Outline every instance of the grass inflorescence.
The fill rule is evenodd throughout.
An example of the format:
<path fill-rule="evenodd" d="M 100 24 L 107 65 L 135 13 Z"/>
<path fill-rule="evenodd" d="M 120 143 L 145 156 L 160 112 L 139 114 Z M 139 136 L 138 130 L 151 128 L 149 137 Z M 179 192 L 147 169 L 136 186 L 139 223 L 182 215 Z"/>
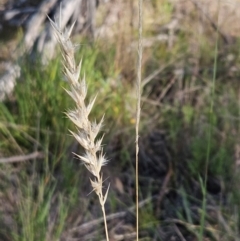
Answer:
<path fill-rule="evenodd" d="M 77 65 L 75 61 L 75 47 L 70 40 L 70 36 L 74 26 L 74 23 L 68 31 L 62 32 L 61 26 L 49 19 L 54 30 L 57 39 L 60 46 L 63 59 L 64 74 L 70 86 L 70 90 L 65 90 L 74 101 L 76 105 L 75 109 L 67 112 L 68 118 L 74 123 L 77 128 L 77 132 L 70 131 L 72 134 L 85 151 L 85 155 L 83 156 L 75 154 L 84 164 L 88 170 L 95 178 L 90 180 L 93 190 L 99 198 L 100 205 L 101 205 L 104 218 L 106 237 L 109 241 L 107 226 L 105 208 L 104 206 L 106 201 L 109 188 L 109 185 L 105 194 L 103 194 L 103 176 L 101 172 L 102 167 L 108 162 L 103 153 L 102 144 L 103 137 L 98 140 L 96 140 L 102 126 L 103 121 L 103 117 L 99 123 L 89 120 L 89 116 L 94 104 L 96 97 L 92 99 L 88 105 L 85 104 L 85 99 L 87 95 L 87 88 L 85 76 L 79 81 L 81 69 L 82 61 Z"/>

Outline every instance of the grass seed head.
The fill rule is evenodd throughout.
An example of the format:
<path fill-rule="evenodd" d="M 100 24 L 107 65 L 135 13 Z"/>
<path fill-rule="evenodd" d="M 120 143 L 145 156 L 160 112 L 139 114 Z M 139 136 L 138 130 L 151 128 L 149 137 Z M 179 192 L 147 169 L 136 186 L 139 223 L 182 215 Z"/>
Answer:
<path fill-rule="evenodd" d="M 60 25 L 53 21 L 49 18 L 51 24 L 53 28 L 56 38 L 59 43 L 63 59 L 63 72 L 68 83 L 70 88 L 66 91 L 75 103 L 75 108 L 71 110 L 66 113 L 67 117 L 75 124 L 77 131 L 70 131 L 74 137 L 85 150 L 85 154 L 81 155 L 75 154 L 84 164 L 90 173 L 94 176 L 93 180 L 90 179 L 91 184 L 94 192 L 98 195 L 101 205 L 105 205 L 106 197 L 107 192 L 104 197 L 102 193 L 102 188 L 103 184 L 101 170 L 102 166 L 107 165 L 107 160 L 104 155 L 102 149 L 102 141 L 103 137 L 98 140 L 95 140 L 101 129 L 103 122 L 103 117 L 98 124 L 94 121 L 89 121 L 89 115 L 95 103 L 96 96 L 87 104 L 85 103 L 85 99 L 87 95 L 87 87 L 85 77 L 81 78 L 80 75 L 82 63 L 82 59 L 77 66 L 74 53 L 75 51 L 75 47 L 71 41 L 70 36 L 74 26 L 74 22 L 68 31 L 63 32 L 60 27 Z"/>

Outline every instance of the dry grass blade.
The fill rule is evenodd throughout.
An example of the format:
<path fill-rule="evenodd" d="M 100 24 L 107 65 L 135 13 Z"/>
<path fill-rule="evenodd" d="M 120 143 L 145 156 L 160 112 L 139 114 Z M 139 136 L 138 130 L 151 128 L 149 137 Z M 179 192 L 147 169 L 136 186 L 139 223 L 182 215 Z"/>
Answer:
<path fill-rule="evenodd" d="M 44 157 L 44 153 L 36 151 L 37 152 L 30 153 L 32 154 L 23 155 L 15 156 L 4 158 L 0 158 L 0 163 L 13 163 L 25 161 L 30 160 L 37 158 L 39 158 L 40 159 Z"/>
<path fill-rule="evenodd" d="M 96 138 L 100 131 L 103 121 L 103 117 L 98 124 L 89 120 L 89 115 L 93 107 L 96 98 L 95 96 L 89 104 L 84 103 L 87 93 L 87 89 L 85 77 L 81 78 L 80 75 L 82 60 L 77 66 L 75 59 L 75 47 L 71 41 L 70 36 L 74 26 L 74 23 L 69 29 L 64 32 L 61 29 L 60 25 L 53 21 L 49 18 L 51 24 L 54 30 L 55 35 L 60 45 L 62 56 L 63 58 L 64 74 L 69 84 L 70 89 L 66 91 L 76 104 L 75 109 L 68 111 L 67 114 L 68 118 L 76 125 L 77 131 L 75 132 L 71 131 L 71 133 L 79 143 L 85 150 L 85 154 L 81 156 L 77 154 L 76 155 L 84 164 L 89 171 L 94 177 L 90 180 L 93 190 L 99 198 L 100 205 L 101 205 L 103 214 L 107 241 L 109 240 L 106 219 L 105 209 L 104 205 L 106 201 L 109 188 L 109 186 L 104 196 L 102 191 L 103 187 L 103 180 L 101 170 L 102 166 L 106 165 L 107 161 L 103 153 L 101 144 L 103 137 L 96 141 Z"/>

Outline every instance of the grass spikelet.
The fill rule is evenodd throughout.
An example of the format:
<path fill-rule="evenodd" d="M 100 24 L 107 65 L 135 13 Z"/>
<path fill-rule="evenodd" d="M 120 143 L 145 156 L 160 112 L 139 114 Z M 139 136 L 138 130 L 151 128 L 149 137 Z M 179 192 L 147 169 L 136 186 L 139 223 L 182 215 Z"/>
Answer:
<path fill-rule="evenodd" d="M 81 66 L 82 60 L 77 66 L 74 55 L 75 47 L 71 41 L 70 36 L 74 26 L 74 23 L 68 31 L 63 32 L 58 24 L 49 18 L 51 24 L 53 28 L 56 37 L 60 46 L 63 60 L 64 71 L 63 72 L 69 84 L 70 89 L 66 91 L 71 98 L 72 98 L 76 105 L 75 109 L 71 110 L 66 113 L 69 119 L 75 124 L 77 131 L 75 132 L 71 131 L 71 133 L 79 143 L 85 150 L 85 154 L 81 156 L 82 155 L 75 154 L 84 164 L 89 171 L 94 177 L 94 178 L 90 180 L 93 191 L 97 194 L 102 209 L 104 220 L 106 237 L 107 241 L 109 240 L 104 206 L 107 198 L 109 186 L 104 196 L 102 191 L 103 187 L 103 180 L 101 170 L 102 166 L 107 165 L 107 160 L 103 154 L 102 145 L 101 145 L 103 137 L 97 140 L 96 138 L 100 131 L 103 121 L 103 117 L 99 123 L 89 121 L 89 115 L 93 107 L 96 97 L 95 97 L 86 105 L 85 100 L 87 93 L 87 87 L 85 79 L 85 74 L 83 78 L 80 77 Z"/>

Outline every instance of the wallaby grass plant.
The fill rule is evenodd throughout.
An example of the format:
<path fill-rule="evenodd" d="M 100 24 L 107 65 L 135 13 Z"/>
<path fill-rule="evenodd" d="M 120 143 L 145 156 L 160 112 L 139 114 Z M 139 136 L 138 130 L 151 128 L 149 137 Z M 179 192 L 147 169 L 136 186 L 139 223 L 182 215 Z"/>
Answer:
<path fill-rule="evenodd" d="M 58 24 L 49 19 L 54 30 L 55 35 L 60 45 L 62 56 L 63 58 L 64 74 L 70 86 L 70 90 L 65 90 L 74 101 L 76 105 L 75 109 L 67 112 L 68 118 L 75 124 L 77 131 L 75 132 L 71 131 L 72 134 L 79 143 L 85 149 L 85 155 L 82 156 L 75 154 L 84 164 L 89 171 L 95 178 L 90 180 L 93 190 L 97 194 L 102 210 L 103 214 L 107 241 L 109 241 L 105 208 L 109 187 L 109 185 L 104 195 L 103 190 L 103 176 L 101 172 L 102 167 L 108 162 L 103 153 L 102 144 L 103 137 L 98 140 L 95 140 L 99 133 L 103 123 L 103 117 L 98 124 L 94 121 L 89 121 L 89 115 L 93 107 L 96 97 L 92 99 L 88 105 L 85 104 L 85 100 L 87 93 L 87 86 L 85 76 L 79 81 L 82 61 L 77 65 L 75 59 L 75 47 L 70 40 L 70 36 L 74 26 L 74 23 L 68 31 L 62 32 L 60 23 Z"/>
<path fill-rule="evenodd" d="M 54 30 L 55 35 L 60 45 L 63 60 L 64 74 L 70 86 L 70 90 L 65 90 L 73 99 L 76 105 L 75 110 L 68 111 L 67 114 L 68 118 L 77 126 L 77 133 L 71 131 L 72 134 L 79 143 L 85 150 L 85 155 L 82 156 L 75 154 L 83 162 L 86 167 L 94 177 L 94 180 L 90 179 L 93 190 L 99 198 L 100 205 L 101 205 L 103 214 L 107 241 L 109 240 L 106 218 L 105 207 L 104 207 L 107 197 L 109 186 L 104 195 L 103 192 L 103 177 L 100 169 L 107 163 L 101 145 L 103 137 L 97 141 L 95 140 L 102 126 L 103 119 L 98 123 L 89 121 L 89 116 L 95 101 L 96 97 L 87 105 L 85 104 L 85 100 L 87 93 L 87 88 L 85 79 L 85 75 L 79 82 L 82 61 L 77 65 L 75 61 L 75 47 L 70 40 L 70 36 L 74 26 L 74 23 L 68 31 L 63 32 L 61 28 L 61 19 L 58 24 L 49 19 Z M 141 110 L 141 82 L 142 48 L 142 0 L 139 0 L 139 25 L 138 32 L 139 30 L 138 49 L 138 63 L 137 95 L 136 122 L 136 237 L 139 241 L 139 226 L 138 201 L 138 162 L 139 146 L 138 142 L 139 136 L 139 126 Z"/>
<path fill-rule="evenodd" d="M 191 33 L 196 33 L 189 28 L 186 33 L 183 26 L 176 35 L 174 46 L 168 49 L 164 43 L 158 42 L 144 52 L 145 56 L 144 75 L 148 76 L 157 69 L 170 61 L 169 65 L 144 87 L 144 95 L 148 95 L 142 103 L 142 123 L 150 123 L 144 130 L 158 127 L 165 130 L 167 134 L 166 138 L 170 147 L 170 155 L 174 165 L 173 176 L 163 201 L 160 219 L 155 216 L 154 207 L 150 205 L 140 210 L 140 232 L 146 228 L 151 232 L 150 236 L 157 231 L 156 239 L 165 241 L 160 232 L 167 230 L 174 232 L 175 226 L 181 231 L 184 238 L 191 240 L 197 239 L 224 240 L 222 241 L 239 240 L 239 224 L 240 210 L 239 180 L 234 176 L 239 175 L 239 155 L 237 151 L 239 139 L 239 86 L 238 78 L 239 62 L 239 43 L 232 44 L 231 49 L 220 41 L 219 48 L 221 52 L 216 70 L 216 92 L 214 98 L 209 95 L 212 85 L 212 66 L 215 54 L 213 50 L 214 38 L 202 34 L 198 44 Z M 73 104 L 64 94 L 64 88 L 68 89 L 69 83 L 63 81 L 59 84 L 61 69 L 59 61 L 57 60 L 44 67 L 38 64 L 30 69 L 28 61 L 22 66 L 23 74 L 17 86 L 12 100 L 0 104 L 0 148 L 2 156 L 7 156 L 30 153 L 35 147 L 44 152 L 46 160 L 36 160 L 38 176 L 33 172 L 32 161 L 11 166 L 1 165 L 1 169 L 10 179 L 13 174 L 24 173 L 32 178 L 22 178 L 18 184 L 22 194 L 14 210 L 15 224 L 12 237 L 4 230 L 0 228 L 0 232 L 6 240 L 56 240 L 64 237 L 69 227 L 77 227 L 91 218 L 96 218 L 95 213 L 89 210 L 88 200 L 93 197 L 84 198 L 88 191 L 81 187 L 85 185 L 84 175 L 76 166 L 78 162 L 69 156 L 72 137 L 66 135 L 68 129 L 73 129 L 72 124 L 63 116 L 62 111 L 72 108 Z M 88 95 L 91 96 L 99 90 L 96 104 L 102 107 L 93 109 L 90 115 L 99 118 L 106 108 L 106 137 L 119 145 L 117 150 L 111 147 L 118 160 L 114 166 L 120 174 L 123 165 L 130 169 L 133 177 L 132 152 L 127 149 L 132 136 L 134 121 L 131 110 L 124 104 L 130 100 L 121 97 L 130 89 L 128 85 L 123 83 L 119 70 L 108 68 L 115 59 L 114 44 L 110 52 L 94 44 L 81 47 L 77 54 L 83 55 L 84 60 L 82 66 L 88 78 Z M 56 224 L 52 230 L 52 235 L 37 235 L 38 230 L 48 232 L 51 223 L 46 210 L 53 214 L 60 214 L 60 224 Z M 108 209 L 111 213 L 119 209 L 119 196 L 113 198 L 113 191 L 108 197 Z M 160 101 L 158 98 L 171 80 L 175 78 L 174 71 L 179 68 L 184 70 L 182 78 L 176 79 Z M 208 142 L 211 146 L 208 169 L 209 181 L 204 188 L 204 169 Z M 209 114 L 210 103 L 213 99 L 216 107 L 212 114 L 212 137 L 208 140 Z M 210 191 L 212 177 L 221 183 L 221 192 L 212 195 Z M 80 221 L 76 223 L 68 206 L 72 199 Z M 207 201 L 206 210 L 201 206 L 202 198 L 201 192 L 206 192 Z M 1 198 L 8 195 L 1 175 Z M 80 202 L 85 202 L 85 219 L 81 219 L 82 212 L 78 207 Z M 114 121 L 118 131 L 110 133 L 112 120 Z M 55 204 L 54 200 L 59 200 L 59 209 L 53 212 Z M 149 184 L 147 197 L 152 195 L 152 188 Z M 199 223 L 201 214 L 205 219 L 204 225 Z M 233 60 L 228 61 L 228 54 L 234 55 Z M 176 55 L 184 57 L 172 63 L 172 60 L 177 59 Z M 200 191 L 196 197 L 195 192 L 198 186 Z M 168 18 L 173 14 L 169 7 Z M 196 52 L 192 51 L 191 46 L 196 46 Z M 95 236 L 88 239 L 98 238 L 96 229 Z M 3 201 L 3 207 L 10 202 Z M 1 209 L 1 223 L 4 214 Z M 29 184 L 34 180 L 34 187 Z M 10 180 L 6 186 L 12 185 Z M 125 137 L 120 140 L 120 134 Z M 189 233 L 194 235 L 189 238 Z M 153 35 L 150 29 L 149 34 Z M 86 239 L 83 234 L 82 239 Z M 211 215 L 215 212 L 216 216 Z"/>

